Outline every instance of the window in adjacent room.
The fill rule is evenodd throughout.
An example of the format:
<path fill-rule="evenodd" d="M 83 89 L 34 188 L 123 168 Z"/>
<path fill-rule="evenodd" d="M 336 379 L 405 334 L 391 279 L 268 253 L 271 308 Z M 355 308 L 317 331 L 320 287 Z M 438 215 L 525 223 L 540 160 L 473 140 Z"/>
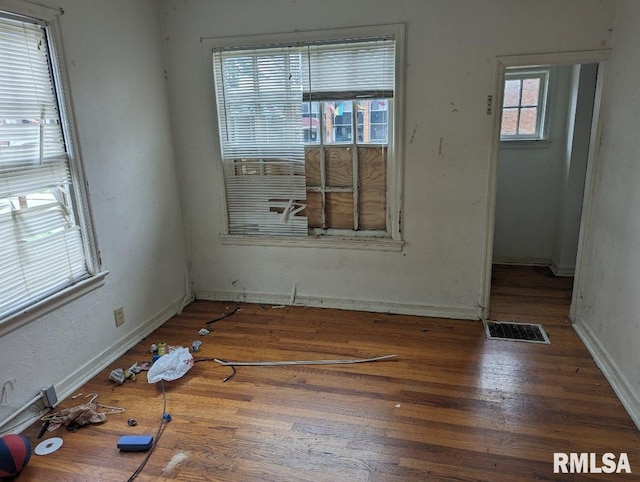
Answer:
<path fill-rule="evenodd" d="M 546 106 L 549 77 L 549 69 L 543 69 L 537 70 L 507 69 L 505 76 L 501 131 L 501 140 L 539 140 L 544 138 Z"/>
<path fill-rule="evenodd" d="M 79 162 L 72 138 L 70 115 L 62 92 L 59 65 L 60 58 L 56 53 L 53 42 L 54 34 L 47 22 L 0 11 L 0 247 L 0 326 L 19 316 L 25 316 L 49 303 L 58 302 L 92 283 L 98 271 L 97 254 L 93 242 L 88 211 L 84 194 Z"/>
<path fill-rule="evenodd" d="M 228 225 L 226 234 L 262 237 L 306 237 L 310 236 L 399 239 L 398 193 L 396 188 L 399 154 L 395 140 L 398 135 L 398 94 L 396 72 L 398 38 L 394 33 L 333 39 L 270 41 L 261 38 L 258 45 L 243 47 L 210 41 L 220 145 L 225 181 Z"/>

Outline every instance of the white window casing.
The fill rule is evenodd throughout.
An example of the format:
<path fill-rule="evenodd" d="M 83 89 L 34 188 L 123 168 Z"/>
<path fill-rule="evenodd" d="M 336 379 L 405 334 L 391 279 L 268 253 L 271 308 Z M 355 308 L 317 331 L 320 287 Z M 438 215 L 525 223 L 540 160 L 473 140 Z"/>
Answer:
<path fill-rule="evenodd" d="M 375 249 L 376 239 L 362 242 L 358 232 L 325 233 L 322 239 L 309 233 L 304 213 L 306 195 L 305 190 L 304 136 L 302 126 L 302 104 L 314 102 L 333 99 L 388 98 L 393 100 L 395 112 L 401 107 L 403 76 L 403 47 L 404 29 L 402 24 L 326 31 L 315 31 L 259 36 L 203 39 L 203 53 L 211 81 L 215 120 L 218 124 L 217 140 L 221 159 L 221 171 L 227 208 L 222 229 L 223 244 L 306 245 L 316 245 L 324 243 L 338 247 L 356 247 L 359 243 L 366 249 Z M 401 249 L 400 235 L 401 119 L 391 117 L 389 124 L 387 183 L 387 234 L 380 240 L 381 249 Z M 250 67 L 260 66 L 260 74 Z"/>
<path fill-rule="evenodd" d="M 24 2 L 0 0 L 0 246 L 0 336 L 102 284 L 105 272 L 100 272 L 99 260 L 94 238 L 71 112 L 68 108 L 69 100 L 61 66 L 62 53 L 54 47 L 59 34 L 57 22 L 60 11 L 29 4 L 27 13 Z"/>

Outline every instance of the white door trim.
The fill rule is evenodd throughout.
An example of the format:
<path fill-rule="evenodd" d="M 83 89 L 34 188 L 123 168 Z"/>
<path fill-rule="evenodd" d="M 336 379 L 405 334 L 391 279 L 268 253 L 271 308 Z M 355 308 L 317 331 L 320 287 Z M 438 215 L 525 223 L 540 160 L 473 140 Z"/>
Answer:
<path fill-rule="evenodd" d="M 497 189 L 498 158 L 500 141 L 500 131 L 505 71 L 506 67 L 590 64 L 598 63 L 599 65 L 587 166 L 585 189 L 583 201 L 574 287 L 574 295 L 580 287 L 581 262 L 584 240 L 588 233 L 595 168 L 602 127 L 600 114 L 604 104 L 603 93 L 607 61 L 612 53 L 610 49 L 599 50 L 532 54 L 496 57 L 496 70 L 493 97 L 493 118 L 489 156 L 489 174 L 487 186 L 487 207 L 485 219 L 485 226 L 483 270 L 481 282 L 481 299 L 479 305 L 479 317 L 483 319 L 488 318 L 489 312 L 494 235 L 495 214 Z M 571 315 L 575 312 L 575 296 L 572 296 Z"/>

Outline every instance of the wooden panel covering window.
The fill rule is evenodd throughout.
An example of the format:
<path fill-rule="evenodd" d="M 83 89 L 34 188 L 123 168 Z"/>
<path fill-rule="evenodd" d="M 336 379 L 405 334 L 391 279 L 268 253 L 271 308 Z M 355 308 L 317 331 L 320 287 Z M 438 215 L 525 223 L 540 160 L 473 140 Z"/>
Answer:
<path fill-rule="evenodd" d="M 309 228 L 321 228 L 323 223 L 322 222 L 322 194 L 318 192 L 308 192 L 307 195 L 305 214 L 308 220 L 308 224 Z"/>
<path fill-rule="evenodd" d="M 361 229 L 374 230 L 382 230 L 386 228 L 386 183 L 387 149 L 382 147 L 358 147 L 359 169 L 359 222 Z"/>
<path fill-rule="evenodd" d="M 358 164 L 357 183 L 354 183 L 353 160 L 353 146 L 336 146 L 334 147 L 307 147 L 305 155 L 305 168 L 307 195 L 305 215 L 307 216 L 309 228 L 363 230 L 380 231 L 386 229 L 386 180 L 387 148 L 381 146 L 357 147 Z M 357 226 L 355 221 L 356 211 L 358 220 Z"/>
<path fill-rule="evenodd" d="M 309 187 L 321 187 L 320 148 L 307 147 L 305 150 L 305 164 L 306 186 Z"/>
<path fill-rule="evenodd" d="M 326 185 L 332 187 L 353 187 L 353 160 L 351 147 L 329 147 L 325 149 L 326 175 Z"/>
<path fill-rule="evenodd" d="M 328 192 L 326 195 L 326 217 L 327 225 L 335 229 L 354 229 L 354 217 L 353 212 L 354 208 L 353 193 L 349 192 Z"/>

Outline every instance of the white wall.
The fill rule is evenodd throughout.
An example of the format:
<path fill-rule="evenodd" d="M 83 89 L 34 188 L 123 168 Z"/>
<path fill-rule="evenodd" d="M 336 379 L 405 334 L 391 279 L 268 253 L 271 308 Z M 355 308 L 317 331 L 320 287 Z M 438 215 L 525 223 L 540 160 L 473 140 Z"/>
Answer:
<path fill-rule="evenodd" d="M 549 89 L 548 118 L 548 139 L 541 142 L 504 141 L 500 142 L 494 236 L 494 262 L 504 262 L 524 264 L 550 264 L 554 248 L 562 182 L 567 149 L 567 127 L 573 66 L 552 67 Z"/>
<path fill-rule="evenodd" d="M 575 270 L 579 239 L 579 234 L 589 150 L 591 136 L 594 102 L 598 69 L 598 64 L 575 65 L 572 80 L 572 100 L 569 112 L 566 153 L 562 168 L 560 195 L 558 206 L 558 218 L 551 267 L 556 275 L 572 276 Z"/>
<path fill-rule="evenodd" d="M 608 69 L 608 77 L 605 95 L 606 102 L 603 117 L 603 131 L 599 159 L 596 168 L 590 217 L 585 236 L 585 246 L 579 272 L 577 291 L 574 297 L 573 318 L 577 324 L 577 328 L 593 352 L 638 426 L 640 427 L 640 360 L 638 348 L 640 344 L 640 229 L 640 138 L 637 133 L 640 129 L 640 93 L 636 82 L 640 75 L 640 30 L 640 2 L 621 0 L 618 4 L 614 52 Z"/>
<path fill-rule="evenodd" d="M 46 4 L 64 8 L 61 24 L 71 92 L 79 134 L 79 141 L 86 171 L 99 248 L 104 266 L 110 272 L 103 287 L 58 310 L 0 338 L 0 383 L 15 377 L 15 390 L 9 393 L 9 401 L 26 403 L 44 386 L 55 384 L 60 396 L 66 396 L 84 380 L 136 342 L 156 324 L 163 322 L 175 311 L 175 305 L 184 297 L 185 246 L 164 72 L 158 12 L 155 1 L 46 0 Z M 115 327 L 113 309 L 123 305 L 126 321 L 119 329 Z"/>
<path fill-rule="evenodd" d="M 294 282 L 304 302 L 473 318 L 478 316 L 481 295 L 492 118 L 485 114 L 487 94 L 494 94 L 497 55 L 598 49 L 610 47 L 616 1 L 589 0 L 520 2 L 463 0 L 453 3 L 449 0 L 324 0 L 175 1 L 166 0 L 161 3 L 175 140 L 179 163 L 193 287 L 199 296 L 257 299 L 288 299 Z M 223 246 L 219 239 L 223 209 L 216 164 L 220 160 L 211 138 L 217 130 L 212 121 L 209 91 L 200 38 L 402 22 L 407 23 L 406 90 L 402 229 L 406 245 L 402 253 L 324 249 Z"/>

